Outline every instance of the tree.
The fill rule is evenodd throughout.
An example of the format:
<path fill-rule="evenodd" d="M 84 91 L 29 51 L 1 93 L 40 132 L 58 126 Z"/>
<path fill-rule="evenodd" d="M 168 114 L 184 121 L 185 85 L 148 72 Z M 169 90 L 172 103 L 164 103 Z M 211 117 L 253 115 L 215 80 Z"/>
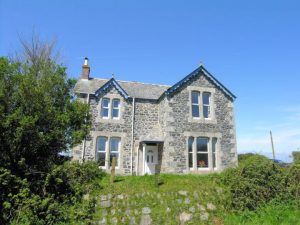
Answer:
<path fill-rule="evenodd" d="M 21 41 L 24 51 L 23 57 L 13 61 L 4 57 L 0 58 L 0 155 L 0 166 L 11 170 L 13 174 L 30 179 L 35 179 L 36 175 L 45 173 L 58 161 L 59 157 L 58 153 L 69 149 L 75 144 L 79 143 L 85 136 L 89 130 L 88 105 L 74 101 L 74 97 L 72 91 L 76 80 L 67 79 L 66 68 L 61 65 L 57 64 L 53 57 L 53 44 L 41 41 L 35 36 L 30 43 Z"/>

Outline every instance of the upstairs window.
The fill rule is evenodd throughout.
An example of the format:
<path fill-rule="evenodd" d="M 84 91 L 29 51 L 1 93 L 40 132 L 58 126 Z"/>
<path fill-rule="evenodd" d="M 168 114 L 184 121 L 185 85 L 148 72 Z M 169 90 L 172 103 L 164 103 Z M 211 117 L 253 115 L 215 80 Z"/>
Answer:
<path fill-rule="evenodd" d="M 120 99 L 115 98 L 113 99 L 107 98 L 103 98 L 101 102 L 101 110 L 100 115 L 102 119 L 119 119 L 120 117 Z"/>
<path fill-rule="evenodd" d="M 105 119 L 108 119 L 109 117 L 110 100 L 111 99 L 105 98 L 104 98 L 102 99 L 101 110 L 101 117 Z"/>
<path fill-rule="evenodd" d="M 210 120 L 213 119 L 213 115 L 212 110 L 213 110 L 212 105 L 212 96 L 211 92 L 205 91 L 198 91 L 193 90 L 192 92 L 191 90 L 191 114 L 190 114 L 193 119 L 199 119 L 198 121 Z"/>
<path fill-rule="evenodd" d="M 210 100 L 211 94 L 208 92 L 203 92 L 202 96 L 203 110 L 203 117 L 206 119 L 210 118 Z"/>
<path fill-rule="evenodd" d="M 191 97 L 192 101 L 191 104 L 192 102 L 192 117 L 195 118 L 200 118 L 200 112 L 199 105 L 200 107 L 199 100 L 200 92 L 196 91 L 192 91 Z"/>
<path fill-rule="evenodd" d="M 120 104 L 120 100 L 118 99 L 113 99 L 112 102 L 112 117 L 113 119 L 117 119 L 119 118 Z"/>

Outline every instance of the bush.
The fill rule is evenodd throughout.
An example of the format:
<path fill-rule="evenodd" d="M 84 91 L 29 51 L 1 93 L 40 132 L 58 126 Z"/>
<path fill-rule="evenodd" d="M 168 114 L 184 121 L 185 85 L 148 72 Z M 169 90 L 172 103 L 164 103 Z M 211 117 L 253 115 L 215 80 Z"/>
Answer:
<path fill-rule="evenodd" d="M 292 198 L 299 199 L 300 197 L 300 163 L 297 163 L 293 165 L 288 169 L 286 182 L 287 184 L 287 190 L 289 195 L 291 195 L 288 197 L 294 197 Z"/>
<path fill-rule="evenodd" d="M 91 189 L 91 186 L 99 185 L 99 179 L 101 179 L 105 174 L 98 166 L 96 162 L 89 161 L 82 164 L 75 162 L 67 162 L 62 165 L 57 166 L 47 175 L 45 183 L 45 190 L 46 194 L 51 195 L 56 199 L 60 201 L 64 201 L 67 196 L 71 196 L 76 198 L 81 196 L 84 193 Z"/>
<path fill-rule="evenodd" d="M 293 159 L 294 163 L 300 163 L 300 151 L 296 151 L 292 152 Z"/>
<path fill-rule="evenodd" d="M 62 165 L 55 166 L 51 172 L 47 175 L 44 186 L 44 193 L 40 196 L 32 193 L 22 200 L 20 204 L 14 207 L 14 216 L 13 221 L 6 220 L 14 224 L 30 224 L 34 225 L 45 224 L 68 224 L 72 220 L 71 216 L 76 217 L 76 221 L 86 220 L 85 222 L 91 219 L 93 215 L 93 211 L 95 207 L 95 200 L 93 199 L 82 202 L 82 195 L 96 188 L 99 188 L 99 181 L 105 174 L 98 166 L 95 162 L 87 162 L 82 164 L 75 162 L 67 162 Z M 71 215 L 70 212 L 72 207 L 76 209 L 75 215 Z"/>
<path fill-rule="evenodd" d="M 18 208 L 16 215 L 17 215 L 11 223 L 12 224 L 23 224 L 34 225 L 55 224 L 63 224 L 68 222 L 69 218 L 66 205 L 60 203 L 54 199 L 50 197 L 42 198 L 37 195 L 33 195 L 29 198 L 25 199 L 21 207 Z"/>
<path fill-rule="evenodd" d="M 226 170 L 223 175 L 222 180 L 225 185 L 227 185 L 231 196 L 230 201 L 230 207 L 235 210 L 244 210 L 246 209 L 253 210 L 262 204 L 268 202 L 280 194 L 285 190 L 284 179 L 285 178 L 283 169 L 276 164 L 275 164 L 267 158 L 263 156 L 257 155 L 247 156 L 242 162 L 241 160 L 239 167 L 231 169 Z"/>
<path fill-rule="evenodd" d="M 26 179 L 22 179 L 12 174 L 10 170 L 6 169 L 0 167 L 0 224 L 6 224 L 9 220 L 15 216 L 15 209 L 19 207 L 20 204 L 22 204 L 23 200 L 29 196 L 29 185 Z"/>

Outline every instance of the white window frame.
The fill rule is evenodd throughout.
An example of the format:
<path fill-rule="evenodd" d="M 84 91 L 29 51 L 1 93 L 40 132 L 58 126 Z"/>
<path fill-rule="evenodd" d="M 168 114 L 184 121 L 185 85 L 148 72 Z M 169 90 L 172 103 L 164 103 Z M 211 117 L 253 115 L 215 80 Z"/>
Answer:
<path fill-rule="evenodd" d="M 97 136 L 96 141 L 96 149 L 95 154 L 96 154 L 95 158 L 97 161 L 97 156 L 98 152 L 103 153 L 105 153 L 105 166 L 99 166 L 100 168 L 105 169 L 109 169 L 111 168 L 110 161 L 110 153 L 116 153 L 118 154 L 118 158 L 117 163 L 115 168 L 118 169 L 119 169 L 120 165 L 120 152 L 121 148 L 122 138 L 118 136 L 107 136 L 99 135 L 101 136 Z M 118 151 L 111 151 L 111 140 L 114 138 L 119 139 L 118 146 Z M 104 138 L 106 140 L 105 147 L 105 151 L 98 151 L 99 141 L 100 138 Z"/>
<path fill-rule="evenodd" d="M 212 94 L 209 92 L 202 92 L 202 99 L 201 97 L 202 101 L 202 107 L 203 105 L 202 110 L 202 114 L 204 119 L 207 120 L 211 120 L 211 98 Z M 209 96 L 209 104 L 205 104 L 203 100 L 204 96 L 204 94 L 208 94 Z M 204 108 L 206 107 L 208 107 L 208 116 L 207 118 L 205 117 Z"/>
<path fill-rule="evenodd" d="M 198 132 L 184 132 L 184 136 L 186 136 L 186 141 L 187 145 L 186 152 L 187 161 L 186 165 L 188 171 L 195 171 L 193 172 L 200 171 L 219 171 L 221 168 L 219 155 L 220 149 L 220 144 L 222 136 L 221 133 Z M 206 168 L 198 168 L 197 165 L 197 138 L 207 138 L 208 140 L 208 167 Z M 189 138 L 194 138 L 193 147 L 193 166 L 192 169 L 189 165 L 189 153 L 190 155 L 189 146 Z M 215 168 L 213 165 L 213 159 L 214 155 L 213 150 L 213 142 L 214 138 L 216 140 L 215 147 Z M 207 155 L 207 152 L 203 153 Z"/>
<path fill-rule="evenodd" d="M 191 91 L 191 114 L 193 119 L 200 119 L 201 117 L 201 103 L 200 99 L 201 93 L 200 91 Z M 193 106 L 196 106 L 198 109 L 199 115 L 198 117 L 194 117 L 193 114 Z M 197 94 L 198 104 L 194 103 L 193 102 L 193 93 L 196 93 Z"/>
<path fill-rule="evenodd" d="M 102 136 L 98 136 L 96 140 L 96 162 L 97 160 L 97 154 L 100 153 L 104 153 L 105 155 L 105 162 L 104 166 L 99 166 L 102 168 L 106 168 L 107 166 L 107 157 L 108 141 L 108 137 Z M 105 139 L 105 150 L 103 151 L 99 151 L 99 139 L 101 139 L 101 138 Z"/>
<path fill-rule="evenodd" d="M 193 170 L 194 168 L 194 161 L 195 161 L 194 157 L 195 159 L 194 154 L 195 156 L 194 152 L 195 138 L 196 137 L 191 136 L 189 137 L 188 138 L 188 143 L 187 141 L 188 149 L 188 156 L 187 158 L 188 162 L 188 166 L 189 170 Z M 192 137 L 192 144 L 191 148 L 192 147 L 191 151 L 190 152 L 189 145 L 189 141 Z M 192 154 L 192 167 L 190 167 L 190 161 L 189 163 L 190 158 L 190 154 Z"/>
<path fill-rule="evenodd" d="M 117 98 L 114 98 L 110 101 L 112 101 L 111 104 L 111 118 L 115 120 L 120 119 L 120 115 L 121 109 L 120 111 L 121 105 L 121 100 Z M 118 110 L 118 117 L 114 117 L 113 114 L 113 110 Z M 118 107 L 114 107 L 114 101 L 118 101 L 119 102 Z"/>
<path fill-rule="evenodd" d="M 110 98 L 102 98 L 101 102 L 101 106 L 100 117 L 103 119 L 109 119 L 110 115 L 110 107 L 111 103 Z M 108 110 L 108 114 L 106 118 L 106 116 L 103 116 L 103 110 L 106 109 Z M 108 106 L 104 106 L 104 100 L 108 100 Z"/>
<path fill-rule="evenodd" d="M 189 114 L 188 121 L 192 123 L 204 123 L 215 124 L 217 123 L 215 115 L 215 103 L 214 105 L 215 99 L 214 101 L 215 95 L 215 88 L 204 87 L 194 86 L 188 86 L 187 89 L 189 92 Z M 199 98 L 198 103 L 199 101 L 199 111 L 200 117 L 193 117 L 192 108 L 193 105 L 196 105 L 194 104 L 192 104 L 192 93 L 194 92 L 199 92 Z M 204 118 L 203 96 L 203 93 L 208 93 L 210 94 L 209 103 L 209 109 L 210 113 L 209 114 L 209 118 Z"/>
<path fill-rule="evenodd" d="M 219 139 L 215 137 L 213 137 L 212 140 L 212 164 L 213 170 L 217 170 L 218 166 L 218 147 Z M 215 166 L 213 165 L 213 161 L 215 157 Z M 214 140 L 216 140 L 215 145 L 216 146 L 214 146 L 213 142 L 214 144 Z"/>
<path fill-rule="evenodd" d="M 121 140 L 121 139 L 122 138 L 118 137 L 112 136 L 114 137 L 110 137 L 109 143 L 109 147 L 108 162 L 108 170 L 111 167 L 110 162 L 110 155 L 111 153 L 118 154 L 118 158 L 117 163 L 115 168 L 117 169 L 119 168 L 120 160 L 120 156 L 119 158 L 120 154 Z M 112 139 L 117 139 L 119 140 L 118 145 L 118 150 L 116 151 L 112 151 L 111 149 L 111 145 Z"/>
<path fill-rule="evenodd" d="M 194 138 L 196 139 L 196 147 L 195 151 L 196 151 L 195 157 L 196 161 L 194 164 L 195 164 L 197 170 L 209 170 L 210 166 L 211 168 L 210 161 L 210 156 L 211 158 L 210 149 L 210 145 L 211 139 L 208 137 L 198 137 Z M 206 139 L 207 141 L 207 151 L 203 152 L 198 152 L 198 148 L 197 143 L 198 145 L 198 139 Z M 207 167 L 198 167 L 198 159 L 197 161 L 198 154 L 201 155 L 207 155 Z"/>

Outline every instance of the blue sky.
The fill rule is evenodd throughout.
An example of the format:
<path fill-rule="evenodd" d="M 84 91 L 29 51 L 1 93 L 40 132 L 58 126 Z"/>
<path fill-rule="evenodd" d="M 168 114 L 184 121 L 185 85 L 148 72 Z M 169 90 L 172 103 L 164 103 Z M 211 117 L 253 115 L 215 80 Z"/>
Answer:
<path fill-rule="evenodd" d="M 255 152 L 271 155 L 271 148 L 269 136 L 269 130 L 273 131 L 277 157 L 288 161 L 291 151 L 300 148 L 300 12 L 300 1 L 219 1 L 213 0 L 207 1 L 193 0 L 153 1 L 129 0 L 98 1 L 54 0 L 49 1 L 35 0 L 0 0 L 0 55 L 8 55 L 20 49 L 18 37 L 29 38 L 34 30 L 44 39 L 56 39 L 62 55 L 62 61 L 68 68 L 69 77 L 79 77 L 84 56 L 90 57 L 91 76 L 109 78 L 113 72 L 117 79 L 138 81 L 150 83 L 173 84 L 196 68 L 201 63 L 238 97 L 235 103 L 238 147 L 238 152 Z"/>

